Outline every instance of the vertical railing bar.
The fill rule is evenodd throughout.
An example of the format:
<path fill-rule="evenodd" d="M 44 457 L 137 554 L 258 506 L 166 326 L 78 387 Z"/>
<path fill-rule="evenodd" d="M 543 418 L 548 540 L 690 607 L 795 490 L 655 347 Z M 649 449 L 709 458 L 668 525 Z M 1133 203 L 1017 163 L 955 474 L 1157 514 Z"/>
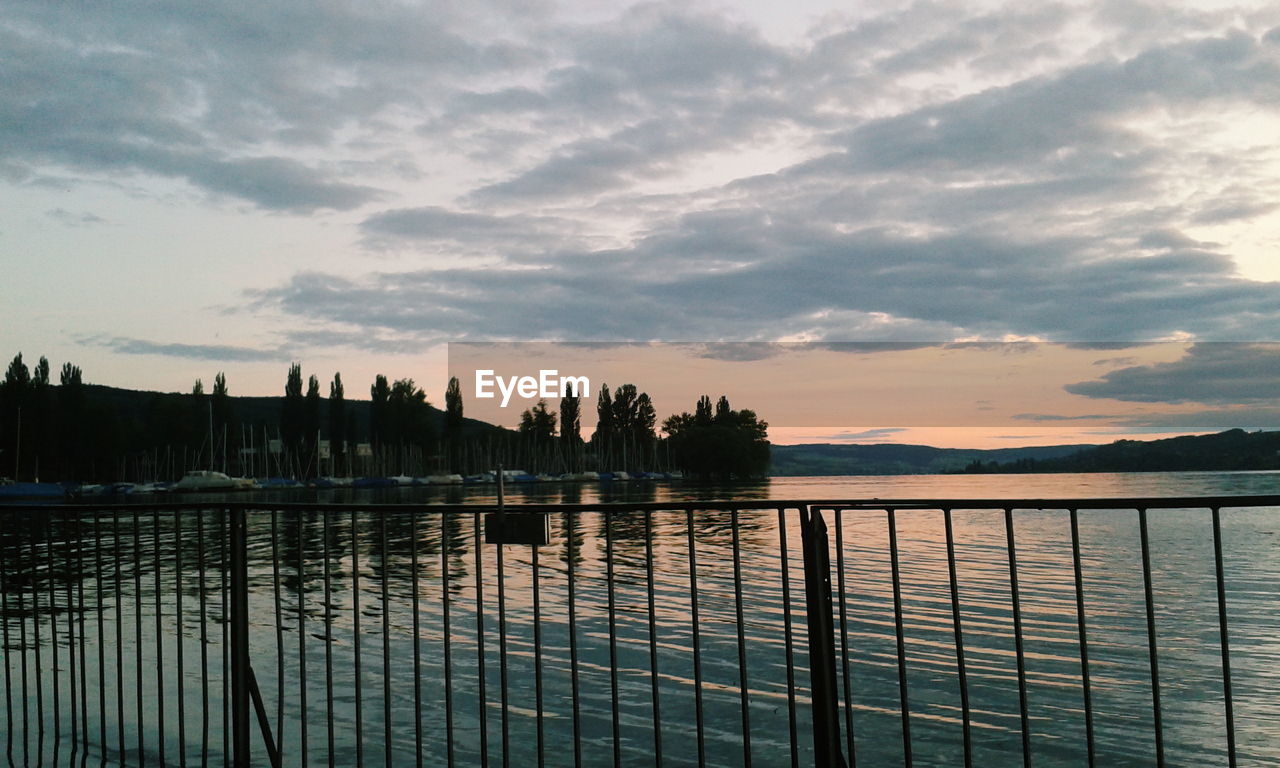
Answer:
<path fill-rule="evenodd" d="M 221 727 L 223 747 L 223 767 L 230 765 L 231 755 L 231 748 L 229 727 L 231 723 L 230 710 L 229 617 L 228 569 L 229 565 L 228 550 L 232 521 L 229 509 L 223 509 L 223 523 L 221 527 L 219 539 L 219 575 L 221 642 L 221 658 L 222 664 L 221 677 L 223 717 Z"/>
<path fill-rule="evenodd" d="M 483 569 L 483 543 L 481 527 L 481 515 L 476 511 L 473 516 L 476 602 L 476 612 L 477 696 L 478 701 L 480 765 L 486 768 L 489 764 L 488 757 L 487 699 L 486 686 L 487 681 L 484 624 Z"/>
<path fill-rule="evenodd" d="M 1007 552 L 1009 569 L 1011 600 L 1019 694 L 1019 708 L 1023 763 L 1025 768 L 1031 768 L 1031 739 L 1028 706 L 1023 631 L 1022 625 L 1013 512 L 1012 507 L 1005 507 L 1004 514 Z"/>
<path fill-rule="evenodd" d="M 648 623 L 650 666 L 651 698 L 653 719 L 653 752 L 656 766 L 663 765 L 658 661 L 657 642 L 653 539 L 652 511 L 645 510 L 646 581 L 648 606 Z"/>
<path fill-rule="evenodd" d="M 39 761 L 43 763 L 45 724 L 46 717 L 44 703 L 43 669 L 41 643 L 39 596 L 40 592 L 37 566 L 38 558 L 38 545 L 35 527 L 30 527 L 29 532 L 30 569 L 31 575 L 30 583 L 32 604 L 33 639 L 36 685 L 36 707 L 38 715 L 37 752 Z"/>
<path fill-rule="evenodd" d="M 83 556 L 84 538 L 81 517 L 77 516 L 73 528 L 76 533 L 76 568 L 70 564 L 70 542 L 67 551 L 67 596 L 68 656 L 72 662 L 70 673 L 70 688 L 72 692 L 72 711 L 76 710 L 76 704 L 79 700 L 79 729 L 73 728 L 72 745 L 73 762 L 78 748 L 88 751 L 88 682 L 84 668 L 84 569 Z M 77 669 L 79 681 L 78 699 L 76 689 Z M 79 632 L 75 630 L 79 621 Z M 76 585 L 71 585 L 74 578 Z"/>
<path fill-rule="evenodd" d="M 276 749 L 283 753 L 285 733 L 284 726 L 285 673 L 284 660 L 284 632 L 279 547 L 278 510 L 272 509 L 270 513 L 271 535 L 271 563 L 276 642 L 277 703 L 276 712 L 276 727 L 273 735 Z M 300 688 L 306 686 L 306 677 L 300 673 L 298 683 Z"/>
<path fill-rule="evenodd" d="M 803 534 L 807 625 L 815 763 L 824 766 L 845 766 L 840 741 L 840 732 L 834 638 L 833 608 L 829 533 L 822 509 L 807 505 L 800 513 Z"/>
<path fill-rule="evenodd" d="M 333 635 L 332 619 L 333 619 L 331 574 L 331 515 L 329 510 L 322 510 L 322 532 L 323 544 L 322 548 L 324 593 L 326 715 L 327 761 L 329 768 L 333 768 L 336 764 L 335 753 L 334 702 L 332 657 Z"/>
<path fill-rule="evenodd" d="M 294 511 L 294 518 L 298 532 L 298 554 L 296 563 L 297 589 L 298 654 L 299 700 L 299 765 L 308 766 L 308 723 L 309 719 L 308 702 L 308 675 L 306 657 L 306 606 L 305 595 L 306 527 L 302 512 Z M 279 738 L 283 741 L 283 730 Z"/>
<path fill-rule="evenodd" d="M 26 624 L 25 594 L 29 577 L 24 560 L 23 541 L 26 525 L 16 530 L 14 552 L 17 565 L 16 571 L 17 583 L 16 589 L 18 606 L 22 705 L 22 731 L 23 765 L 30 765 L 29 691 L 28 652 Z M 6 657 L 10 654 L 6 648 Z M 84 573 L 81 568 L 78 573 Z M 6 614 L 5 621 L 9 620 Z"/>
<path fill-rule="evenodd" d="M 419 586 L 418 533 L 418 512 L 409 512 L 410 528 L 411 579 L 411 606 L 413 639 L 412 643 L 413 663 L 414 697 L 415 768 L 423 768 L 422 692 L 419 607 L 420 603 Z"/>
<path fill-rule="evenodd" d="M 162 576 L 162 550 L 160 513 L 157 509 L 153 514 L 153 551 L 155 563 L 154 585 L 155 589 L 155 635 L 156 657 L 156 688 L 158 727 L 157 733 L 158 749 L 158 762 L 162 767 L 165 763 L 165 719 L 164 674 L 162 610 L 163 605 Z"/>
<path fill-rule="evenodd" d="M 442 596 L 443 642 L 443 667 L 446 734 L 446 755 L 448 768 L 455 768 L 455 755 L 452 672 L 450 594 L 449 542 L 447 520 L 448 512 L 440 515 L 441 526 L 440 541 Z"/>
<path fill-rule="evenodd" d="M 247 513 L 243 507 L 232 506 L 229 510 L 230 575 L 231 697 L 233 760 L 236 768 L 249 768 L 251 761 L 250 745 L 251 675 L 248 652 L 247 553 Z"/>
<path fill-rule="evenodd" d="M 1151 674 L 1153 719 L 1156 758 L 1157 768 L 1164 768 L 1164 756 L 1163 730 L 1154 601 L 1150 562 L 1150 551 L 1146 508 L 1139 508 L 1138 512 L 1142 553 L 1142 562 L 1150 670 Z"/>
<path fill-rule="evenodd" d="M 59 761 L 62 740 L 61 689 L 59 669 L 58 607 L 57 603 L 59 574 L 54 539 L 55 515 L 50 513 L 45 531 L 46 545 L 46 567 L 50 576 L 47 595 L 50 612 L 51 658 L 54 679 L 53 686 L 55 730 L 55 738 L 52 757 L 55 764 Z M 68 650 L 71 646 L 71 641 L 68 637 Z M 70 604 L 65 608 L 70 611 Z M 71 700 L 70 693 L 67 701 Z M 0 585 L 0 592 L 4 587 Z"/>
<path fill-rule="evenodd" d="M 749 685 L 747 665 L 744 612 L 742 586 L 740 533 L 739 524 L 739 510 L 733 509 L 731 515 L 734 596 L 738 658 L 741 719 L 743 747 L 743 768 L 750 768 L 752 764 Z"/>
<path fill-rule="evenodd" d="M 54 515 L 51 513 L 47 518 L 44 526 L 46 551 L 45 555 L 47 578 L 51 652 L 54 733 L 54 761 L 56 764 L 61 738 L 61 699 L 59 679 L 57 621 L 56 590 L 57 581 L 54 554 L 53 533 Z M 4 589 L 0 581 L 0 590 Z M 4 564 L 0 564 L 1 571 Z"/>
<path fill-rule="evenodd" d="M 38 759 L 43 763 L 43 750 L 46 720 L 43 690 L 43 670 L 41 644 L 39 598 L 40 591 L 37 567 L 38 557 L 38 546 L 35 528 L 31 527 L 29 531 L 30 568 L 31 576 L 30 582 L 32 605 L 33 638 L 34 654 L 38 721 L 37 748 Z"/>
<path fill-rule="evenodd" d="M 204 526 L 205 509 L 196 508 L 197 572 L 199 582 L 198 596 L 199 606 L 200 657 L 201 679 L 201 768 L 208 766 L 209 726 L 209 678 L 208 655 L 207 610 L 207 577 Z"/>
<path fill-rule="evenodd" d="M 356 763 L 358 767 L 363 766 L 363 728 L 361 654 L 360 592 L 359 540 L 357 512 L 353 510 L 350 517 L 352 548 L 352 600 L 354 673 L 355 731 Z"/>
<path fill-rule="evenodd" d="M 967 679 L 967 675 L 956 561 L 952 510 L 944 507 L 943 512 L 946 543 L 949 583 L 959 692 L 961 702 L 964 763 L 966 768 L 972 768 L 972 759 L 971 713 Z"/>
<path fill-rule="evenodd" d="M 789 558 L 785 509 L 778 508 L 780 563 L 782 587 L 785 649 L 786 649 L 786 671 L 788 698 L 788 718 L 792 768 L 799 768 L 798 730 L 794 662 L 794 642 L 791 611 L 792 611 L 789 569 Z"/>
<path fill-rule="evenodd" d="M 388 561 L 386 511 L 379 512 L 380 562 L 381 568 L 380 589 L 382 621 L 383 724 L 384 748 L 384 765 L 388 768 L 392 767 L 392 721 L 391 704 L 390 629 L 388 575 L 390 570 Z"/>
<path fill-rule="evenodd" d="M 575 577 L 576 573 L 576 544 L 575 537 L 577 512 L 571 509 L 567 511 L 568 557 L 567 570 L 568 626 L 570 657 L 571 690 L 574 762 L 575 768 L 582 768 L 579 677 L 577 646 L 576 595 Z"/>
<path fill-rule="evenodd" d="M 697 741 L 698 765 L 702 768 L 706 765 L 705 728 L 703 705 L 703 687 L 699 622 L 696 549 L 693 522 L 693 511 L 690 507 L 686 512 L 686 529 L 689 552 L 688 554 L 690 589 L 691 621 L 692 633 L 695 705 L 695 718 Z"/>
<path fill-rule="evenodd" d="M 132 540 L 135 624 L 135 672 L 136 716 L 137 758 L 140 766 L 145 765 L 144 705 L 143 688 L 143 661 L 142 657 L 143 639 L 142 621 L 141 552 L 140 511 L 134 510 L 132 514 Z"/>
<path fill-rule="evenodd" d="M 1089 657 L 1082 568 L 1081 561 L 1078 516 L 1078 509 L 1069 509 L 1072 546 L 1072 552 L 1078 632 L 1078 640 L 1080 651 L 1082 690 L 1086 732 L 1086 740 L 1087 756 L 1089 768 L 1093 768 L 1095 764 L 1095 743 Z"/>
<path fill-rule="evenodd" d="M 118 741 L 118 759 L 123 763 L 125 759 L 125 725 L 123 654 L 123 626 L 122 607 L 123 599 L 122 576 L 123 558 L 121 548 L 119 513 L 113 509 L 112 514 L 113 546 L 115 554 L 113 571 L 115 592 L 114 610 L 115 614 L 116 678 Z"/>
<path fill-rule="evenodd" d="M 606 509 L 603 513 L 605 527 L 607 614 L 609 637 L 610 686 L 611 698 L 611 724 L 613 759 L 615 766 L 621 766 L 621 742 L 619 708 L 619 695 L 617 661 L 616 608 L 613 538 L 612 533 L 612 512 Z"/>
<path fill-rule="evenodd" d="M 178 719 L 179 759 L 180 767 L 185 768 L 187 746 L 186 741 L 184 644 L 183 639 L 184 629 L 182 608 L 184 599 L 183 586 L 183 556 L 182 513 L 180 509 L 174 509 L 175 590 L 176 600 L 175 620 L 176 626 L 176 660 L 177 668 L 176 683 L 178 702 Z"/>
<path fill-rule="evenodd" d="M 1222 663 L 1225 723 L 1228 747 L 1229 768 L 1235 768 L 1237 760 L 1231 676 L 1230 650 L 1228 631 L 1227 610 L 1220 516 L 1220 507 L 1212 507 L 1212 522 L 1215 559 L 1215 572 L 1217 596 L 1220 643 Z"/>
<path fill-rule="evenodd" d="M 79 626 L 78 646 L 80 673 L 81 730 L 83 750 L 81 759 L 83 763 L 87 758 L 91 738 L 88 714 L 88 694 L 87 681 L 88 677 L 85 646 L 87 633 L 84 589 L 86 580 L 85 539 L 83 517 L 78 515 L 75 529 L 77 540 L 76 545 L 77 567 L 76 571 L 77 591 L 77 607 Z"/>
<path fill-rule="evenodd" d="M 13 743 L 14 729 L 13 724 L 12 673 L 10 664 L 12 656 L 10 652 L 9 611 L 9 580 L 6 576 L 9 565 L 9 544 L 6 540 L 0 547 L 0 585 L 0 608 L 3 612 L 3 619 L 0 623 L 2 633 L 4 656 L 3 663 L 5 676 L 6 754 L 8 764 L 13 766 Z"/>
<path fill-rule="evenodd" d="M 898 676 L 904 761 L 904 765 L 910 768 L 913 764 L 913 756 L 911 739 L 909 697 L 907 677 L 907 661 L 906 656 L 898 541 L 897 536 L 896 509 L 888 508 L 887 513 L 891 566 Z"/>
<path fill-rule="evenodd" d="M 534 659 L 535 689 L 536 748 L 537 752 L 538 768 L 545 768 L 545 746 L 542 645 L 539 548 L 535 543 L 531 548 Z"/>
<path fill-rule="evenodd" d="M 64 565 L 68 651 L 68 698 L 72 720 L 70 745 L 72 762 L 77 753 L 80 737 L 80 720 L 77 695 L 77 673 L 74 588 L 72 582 L 75 574 L 79 570 L 73 568 L 71 562 L 71 550 L 73 543 L 72 527 L 68 518 L 64 526 Z M 86 722 L 83 727 L 88 727 Z"/>
<path fill-rule="evenodd" d="M 94 570 L 95 574 L 98 652 L 98 679 L 100 740 L 103 760 L 105 761 L 108 753 L 106 695 L 106 653 L 103 596 L 101 530 L 102 524 L 100 511 L 93 511 L 94 546 Z"/>
<path fill-rule="evenodd" d="M 842 682 L 846 737 L 846 747 L 850 768 L 857 768 L 854 731 L 852 689 L 847 610 L 846 561 L 843 530 L 843 510 L 836 507 L 833 511 L 836 530 L 836 552 L 837 584 L 839 592 L 839 603 L 841 650 Z"/>
<path fill-rule="evenodd" d="M 506 626 L 504 545 L 501 541 L 495 546 L 499 641 L 501 734 L 502 755 L 501 759 L 503 768 L 508 768 L 510 764 L 509 691 Z M 503 514 L 501 506 L 499 506 L 499 517 Z"/>

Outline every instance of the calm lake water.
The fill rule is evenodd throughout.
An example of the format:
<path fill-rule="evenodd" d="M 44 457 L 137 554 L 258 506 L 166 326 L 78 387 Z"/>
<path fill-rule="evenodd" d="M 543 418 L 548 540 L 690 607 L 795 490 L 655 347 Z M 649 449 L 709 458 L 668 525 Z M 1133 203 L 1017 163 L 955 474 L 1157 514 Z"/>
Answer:
<path fill-rule="evenodd" d="M 744 763 L 738 633 L 745 649 L 751 754 L 756 765 L 791 765 L 782 536 L 789 576 L 800 765 L 812 764 L 801 542 L 797 513 L 757 510 L 738 514 L 743 620 L 737 621 L 732 514 L 707 510 L 692 516 L 698 600 L 692 601 L 688 518 L 685 513 L 551 515 L 551 543 L 534 548 L 503 546 L 501 586 L 495 545 L 476 546 L 479 515 L 415 514 L 250 513 L 251 656 L 272 726 L 283 746 L 286 764 L 412 765 L 419 722 L 426 766 L 447 764 L 450 707 L 457 765 L 501 764 L 503 717 L 497 594 L 504 591 L 509 764 L 537 765 L 537 674 L 541 674 L 545 763 L 574 764 L 573 644 L 576 648 L 582 764 L 611 764 L 614 746 L 607 538 L 611 541 L 619 749 L 624 765 L 654 764 L 653 653 L 655 648 L 663 764 L 698 764 L 697 696 L 701 691 L 705 763 L 725 767 Z M 140 743 L 147 764 L 223 764 L 222 697 L 221 513 L 139 514 L 104 515 L 92 513 L 45 527 L 6 522 L 3 531 L 7 639 L 3 742 L 15 764 L 138 764 Z M 1208 510 L 1152 510 L 1149 521 L 1167 764 L 1227 764 L 1212 536 Z M 679 484 L 541 485 L 509 488 L 509 502 L 572 503 L 750 499 L 1031 498 L 1280 494 L 1278 473 L 1138 474 L 788 478 L 750 486 L 712 487 Z M 1132 510 L 1098 510 L 1079 513 L 1098 765 L 1154 765 L 1153 714 L 1137 514 Z M 1068 767 L 1085 763 L 1085 730 L 1068 515 L 1062 510 L 1014 512 L 1034 764 Z M 879 510 L 828 514 L 834 566 L 843 563 L 845 591 L 837 591 L 837 643 L 843 646 L 857 760 L 864 765 L 900 764 L 904 756 L 886 513 Z M 1280 509 L 1224 509 L 1222 519 L 1238 746 L 1241 765 L 1280 765 Z M 957 566 L 976 765 L 1020 764 L 1020 719 L 1004 515 L 998 509 L 954 512 Z M 962 765 L 960 699 L 942 514 L 927 510 L 897 513 L 914 764 Z M 491 502 L 491 487 L 301 493 L 294 501 Z M 649 635 L 649 562 L 653 571 L 655 635 Z M 88 722 L 88 746 L 72 738 L 73 699 L 79 731 Z M 569 567 L 574 571 L 575 616 L 568 617 Z M 415 635 L 421 717 L 415 722 Z M 702 683 L 695 684 L 695 628 Z M 538 586 L 540 621 L 534 623 L 534 583 Z"/>

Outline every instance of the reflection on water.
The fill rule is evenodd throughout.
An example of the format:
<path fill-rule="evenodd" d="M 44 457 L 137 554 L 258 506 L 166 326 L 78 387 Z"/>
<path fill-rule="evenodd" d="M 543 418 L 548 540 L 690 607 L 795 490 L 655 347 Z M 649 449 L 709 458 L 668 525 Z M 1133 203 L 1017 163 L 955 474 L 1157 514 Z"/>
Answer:
<path fill-rule="evenodd" d="M 695 513 L 698 642 L 695 651 L 687 520 L 684 512 L 553 515 L 548 546 L 502 548 L 502 582 L 495 545 L 475 546 L 484 523 L 478 514 L 254 513 L 250 515 L 251 655 L 269 718 L 290 765 L 378 763 L 412 764 L 419 733 L 427 766 L 447 763 L 451 713 L 456 764 L 499 763 L 503 741 L 503 667 L 511 765 L 536 765 L 540 714 L 547 765 L 573 765 L 575 741 L 585 765 L 612 763 L 615 676 L 619 748 L 624 765 L 652 765 L 655 746 L 652 659 L 656 655 L 661 747 L 666 765 L 698 764 L 697 677 L 701 676 L 702 734 L 708 765 L 740 765 L 743 740 L 738 635 L 745 645 L 751 751 L 757 765 L 791 763 L 786 609 L 777 511 L 740 512 L 743 623 L 738 625 L 731 513 Z M 178 516 L 122 513 L 7 521 L 2 531 L 7 748 L 15 764 L 100 762 L 137 764 L 140 743 L 149 764 L 199 761 L 223 762 L 223 515 L 187 512 Z M 1155 510 L 1150 525 L 1166 753 L 1171 765 L 1224 764 L 1226 758 L 1211 530 L 1204 510 Z M 1100 764 L 1153 763 L 1151 689 L 1136 513 L 1122 510 L 1079 513 L 1095 727 Z M 1276 492 L 1275 473 L 792 479 L 746 490 L 641 483 L 512 489 L 512 502 L 664 501 L 686 498 L 1044 497 Z M 1068 518 L 1061 510 L 1015 512 L 1019 582 L 1033 754 L 1037 765 L 1078 765 L 1084 761 L 1084 718 Z M 886 516 L 874 511 L 827 515 L 847 589 L 837 596 L 837 641 L 848 638 L 839 689 L 850 700 L 857 759 L 870 766 L 902 761 L 897 659 Z M 976 765 L 1012 765 L 1021 755 L 1020 720 L 1004 521 L 1000 511 L 955 512 L 957 566 Z M 897 513 L 913 753 L 919 766 L 962 763 L 959 691 L 942 514 L 935 510 Z M 1223 511 L 1236 721 L 1242 765 L 1280 762 L 1280 705 L 1276 699 L 1280 509 Z M 811 763 L 800 537 L 794 512 L 785 518 L 801 765 Z M 456 488 L 443 493 L 413 488 L 381 500 L 483 501 L 486 489 Z M 569 569 L 573 569 L 574 621 L 569 623 Z"/>

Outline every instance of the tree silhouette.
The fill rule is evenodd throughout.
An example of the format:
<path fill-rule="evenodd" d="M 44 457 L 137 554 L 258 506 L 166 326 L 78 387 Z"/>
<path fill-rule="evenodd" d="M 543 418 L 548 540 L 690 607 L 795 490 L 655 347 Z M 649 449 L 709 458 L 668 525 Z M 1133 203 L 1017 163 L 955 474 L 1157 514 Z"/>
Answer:
<path fill-rule="evenodd" d="M 330 392 L 328 402 L 328 417 L 332 462 L 334 467 L 341 467 L 347 451 L 346 442 L 353 437 L 347 431 L 347 415 L 343 384 L 339 373 L 335 373 L 330 386 Z"/>
<path fill-rule="evenodd" d="M 733 411 L 726 397 L 720 397 L 713 416 L 709 397 L 703 396 L 698 402 L 694 414 L 682 413 L 669 417 L 663 424 L 673 461 L 692 477 L 724 480 L 760 477 L 767 473 L 769 462 L 769 444 L 767 438 L 767 423 L 758 419 L 752 410 Z"/>
<path fill-rule="evenodd" d="M 447 453 L 447 462 L 450 469 L 460 465 L 460 452 L 463 436 L 463 402 L 459 379 L 451 376 L 446 389 L 445 402 L 444 434 Z"/>

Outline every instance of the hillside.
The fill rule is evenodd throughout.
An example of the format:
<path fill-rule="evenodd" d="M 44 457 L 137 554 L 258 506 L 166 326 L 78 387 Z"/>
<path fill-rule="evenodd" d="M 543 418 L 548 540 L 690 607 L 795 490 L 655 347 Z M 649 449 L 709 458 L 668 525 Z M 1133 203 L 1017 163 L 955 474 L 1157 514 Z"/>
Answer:
<path fill-rule="evenodd" d="M 1123 440 L 1086 449 L 1067 456 L 1035 458 L 1016 464 L 1007 459 L 999 461 L 997 466 L 974 467 L 973 471 L 1012 472 L 1137 472 L 1160 471 L 1236 471 L 1280 469 L 1280 431 L 1247 432 L 1241 429 L 1232 429 L 1224 432 L 1208 435 L 1173 437 L 1150 441 Z"/>
<path fill-rule="evenodd" d="M 91 384 L 85 384 L 86 400 L 90 407 L 110 413 L 126 435 L 133 436 L 146 431 L 145 426 L 155 421 L 160 414 L 190 414 L 193 403 L 189 394 L 141 391 Z M 275 438 L 283 407 L 284 397 L 253 397 L 231 396 L 230 401 L 235 420 L 244 427 L 255 429 L 258 441 L 265 426 Z M 346 412 L 354 421 L 356 440 L 367 440 L 371 417 L 371 402 L 367 400 L 346 399 Z M 468 438 L 503 429 L 475 419 L 463 418 L 463 435 Z M 433 406 L 428 407 L 437 435 L 443 430 L 444 412 Z M 327 400 L 323 400 L 320 415 L 322 432 L 329 433 Z M 204 420 L 195 418 L 195 431 L 200 432 L 206 429 Z M 231 436 L 234 443 L 239 441 L 238 436 Z"/>
<path fill-rule="evenodd" d="M 1022 460 L 1045 460 L 1064 457 L 1094 446 L 1088 445 L 1066 445 L 996 449 L 953 449 L 919 445 L 895 444 L 852 445 L 847 444 L 772 445 L 772 465 L 770 475 L 777 476 L 873 475 L 934 474 L 961 471 L 974 462 L 1002 464 Z"/>

